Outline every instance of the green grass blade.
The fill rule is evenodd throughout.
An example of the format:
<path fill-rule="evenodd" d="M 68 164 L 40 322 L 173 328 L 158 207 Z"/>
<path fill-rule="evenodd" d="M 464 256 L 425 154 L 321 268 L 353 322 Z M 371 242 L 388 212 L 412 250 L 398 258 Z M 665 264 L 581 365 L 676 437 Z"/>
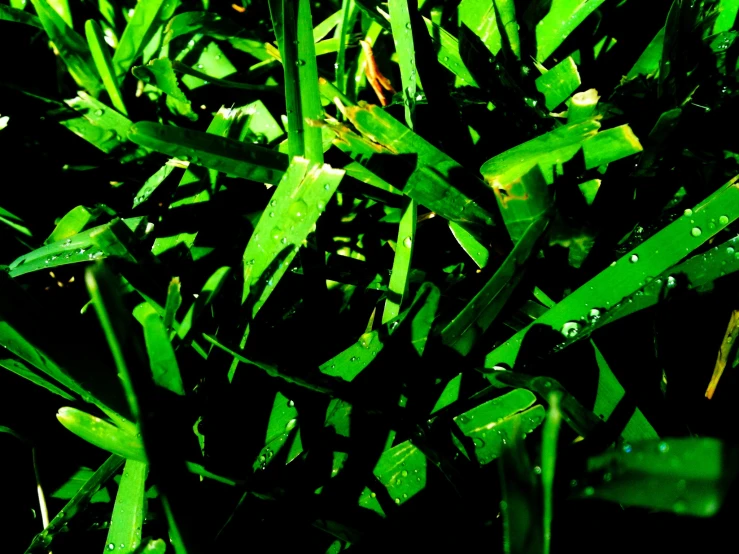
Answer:
<path fill-rule="evenodd" d="M 130 554 L 134 552 L 141 542 L 142 529 L 145 513 L 145 484 L 148 468 L 145 463 L 134 460 L 127 460 L 124 468 L 114 506 L 106 542 L 106 550 L 115 550 L 124 554 Z"/>
<path fill-rule="evenodd" d="M 497 271 L 461 312 L 445 327 L 441 334 L 442 342 L 463 354 L 468 354 L 476 342 L 488 329 L 502 309 L 522 277 L 525 263 L 535 250 L 534 248 L 548 224 L 548 217 L 541 217 L 533 222 Z"/>
<path fill-rule="evenodd" d="M 541 475 L 543 494 L 543 508 L 544 554 L 548 554 L 551 550 L 551 532 L 553 513 L 553 491 L 559 431 L 562 415 L 559 408 L 559 394 L 553 393 L 548 397 L 549 407 L 543 428 L 542 437 L 541 468 Z"/>
<path fill-rule="evenodd" d="M 567 101 L 568 110 L 567 111 L 567 120 L 568 124 L 576 123 L 591 119 L 598 114 L 596 112 L 598 102 L 600 98 L 595 88 L 575 94 Z"/>
<path fill-rule="evenodd" d="M 0 20 L 20 23 L 32 26 L 43 30 L 44 28 L 38 16 L 25 12 L 21 9 L 4 5 L 0 5 Z"/>
<path fill-rule="evenodd" d="M 34 554 L 42 552 L 48 552 L 53 540 L 71 522 L 73 518 L 85 509 L 94 495 L 111 479 L 124 463 L 124 458 L 112 454 L 97 470 L 75 495 L 51 521 L 44 531 L 38 534 L 27 549 L 25 554 Z"/>
<path fill-rule="evenodd" d="M 627 79 L 632 79 L 640 75 L 655 75 L 659 70 L 660 62 L 662 55 L 665 29 L 663 26 L 652 40 L 644 51 L 637 60 L 627 75 Z"/>
<path fill-rule="evenodd" d="M 358 341 L 324 363 L 319 368 L 323 374 L 333 377 L 337 377 L 349 382 L 353 381 L 377 356 L 381 352 L 384 347 L 384 343 L 378 331 L 372 331 L 361 336 Z"/>
<path fill-rule="evenodd" d="M 719 12 L 713 27 L 713 33 L 715 34 L 732 30 L 734 27 L 739 9 L 739 1 L 735 0 L 720 0 L 717 8 Z"/>
<path fill-rule="evenodd" d="M 268 207 L 263 213 L 247 246 L 243 256 L 244 266 L 244 285 L 242 303 L 248 303 L 248 318 L 253 319 L 285 273 L 301 245 L 305 240 L 336 190 L 344 174 L 343 170 L 335 169 L 327 165 L 315 165 L 303 158 L 294 158 L 288 168 Z"/>
<path fill-rule="evenodd" d="M 390 0 L 388 4 L 390 12 L 392 33 L 396 51 L 398 55 L 401 76 L 403 100 L 406 124 L 412 129 L 415 116 L 415 109 L 417 86 L 417 72 L 415 64 L 415 46 L 413 38 L 412 25 L 409 8 L 408 0 Z"/>
<path fill-rule="evenodd" d="M 140 312 L 134 314 L 143 326 L 146 349 L 148 354 L 152 375 L 155 384 L 183 397 L 185 392 L 174 350 L 170 341 L 167 328 L 159 315 L 147 304 L 145 303 L 136 309 Z"/>
<path fill-rule="evenodd" d="M 134 14 L 128 23 L 122 35 L 113 57 L 113 62 L 116 72 L 116 77 L 119 83 L 121 82 L 143 50 L 147 43 L 157 31 L 158 26 L 170 18 L 179 2 L 178 0 L 140 0 L 136 5 Z"/>
<path fill-rule="evenodd" d="M 73 24 L 72 15 L 69 6 L 68 0 L 47 0 L 49 5 L 65 22 L 70 28 L 73 28 Z"/>
<path fill-rule="evenodd" d="M 149 177 L 135 196 L 132 207 L 135 208 L 148 200 L 148 199 L 172 172 L 175 168 L 175 165 L 171 164 L 165 164 L 150 177 Z"/>
<path fill-rule="evenodd" d="M 382 317 L 382 323 L 386 324 L 398 316 L 409 286 L 409 278 L 416 235 L 417 213 L 417 203 L 410 198 L 403 212 L 399 226 L 391 277 L 388 287 L 388 295 L 386 299 Z"/>
<path fill-rule="evenodd" d="M 464 436 L 471 440 L 469 445 L 462 445 L 462 452 L 470 450 L 469 454 L 482 466 L 500 457 L 506 441 L 511 439 L 513 435 L 513 430 L 519 421 L 527 420 L 525 432 L 530 432 L 545 420 L 545 411 L 542 405 L 533 406 L 536 401 L 535 395 L 526 389 L 516 389 L 504 395 L 486 402 L 453 418 L 456 425 Z"/>
<path fill-rule="evenodd" d="M 734 453 L 728 450 L 733 448 L 714 438 L 673 438 L 660 441 L 643 441 L 631 444 L 627 443 L 622 448 L 609 451 L 589 459 L 587 465 L 587 481 L 581 484 L 577 496 L 605 500 L 628 506 L 639 506 L 656 510 L 701 517 L 711 517 L 719 511 L 727 491 L 736 474 L 736 467 L 726 462 Z M 611 478 L 603 478 L 607 472 Z"/>
<path fill-rule="evenodd" d="M 358 9 L 354 0 L 342 0 L 341 16 L 336 29 L 335 36 L 339 42 L 335 68 L 335 83 L 339 90 L 346 93 L 347 89 L 347 69 L 346 48 L 350 33 L 357 19 Z"/>
<path fill-rule="evenodd" d="M 139 122 L 132 126 L 128 134 L 129 139 L 136 144 L 231 175 L 263 183 L 277 183 L 287 170 L 287 158 L 284 154 L 262 147 L 208 134 L 202 132 L 167 126 L 152 122 Z"/>
<path fill-rule="evenodd" d="M 94 225 L 100 217 L 107 214 L 104 209 L 97 208 L 89 209 L 84 206 L 77 206 L 62 217 L 49 237 L 44 242 L 45 245 L 71 238 Z"/>
<path fill-rule="evenodd" d="M 31 238 L 32 232 L 22 223 L 24 223 L 22 219 L 14 214 L 5 209 L 0 206 L 0 221 L 16 231 Z"/>
<path fill-rule="evenodd" d="M 386 489 L 391 499 L 399 506 L 409 501 L 426 487 L 427 479 L 427 463 L 426 456 L 410 441 L 405 441 L 382 453 L 372 473 Z M 360 498 L 360 506 L 367 507 L 373 509 L 374 503 L 369 502 L 375 498 L 364 494 Z"/>
<path fill-rule="evenodd" d="M 90 51 L 84 39 L 75 31 L 52 9 L 47 0 L 31 0 L 34 6 L 45 31 L 54 44 L 70 73 L 78 84 L 94 96 L 101 90 L 102 84 L 98 78 Z"/>
<path fill-rule="evenodd" d="M 472 234 L 457 223 L 453 221 L 449 223 L 449 227 L 453 235 L 464 251 L 470 256 L 477 266 L 481 269 L 487 265 L 489 258 L 489 250 Z"/>
<path fill-rule="evenodd" d="M 189 308 L 182 320 L 178 332 L 179 339 L 185 340 L 188 335 L 192 330 L 195 322 L 203 311 L 211 304 L 222 288 L 230 274 L 232 269 L 231 267 L 221 267 L 210 276 L 203 287 L 198 297 Z"/>
<path fill-rule="evenodd" d="M 125 116 L 127 113 L 115 75 L 111 56 L 107 45 L 104 40 L 102 30 L 99 25 L 95 20 L 88 20 L 85 25 L 85 30 L 88 44 L 91 52 L 92 58 L 113 106 Z"/>
<path fill-rule="evenodd" d="M 732 180 L 709 197 L 693 210 L 691 210 L 611 265 L 536 320 L 536 324 L 542 324 L 574 337 L 589 319 L 588 315 L 594 307 L 605 313 L 644 286 L 645 278 L 654 278 L 673 266 L 689 253 L 709 240 L 717 233 L 739 217 L 739 191 Z M 532 326 L 528 326 L 486 356 L 485 368 L 502 363 L 513 365 L 523 337 Z"/>
<path fill-rule="evenodd" d="M 229 88 L 252 91 L 277 92 L 282 93 L 282 88 L 276 85 L 258 85 L 254 84 L 237 82 L 216 77 L 212 72 L 204 72 L 196 70 L 176 60 L 171 62 L 174 70 L 187 76 L 182 81 L 187 84 L 191 82 L 187 77 L 192 77 L 199 81 L 206 83 Z M 209 51 L 214 49 L 214 45 L 211 43 Z M 197 66 L 204 65 L 207 69 L 207 64 L 198 63 Z M 190 90 L 197 87 L 189 85 Z M 223 56 L 220 54 L 213 54 L 216 56 Z"/>
<path fill-rule="evenodd" d="M 553 0 L 546 16 L 536 25 L 536 40 L 537 48 L 536 59 L 542 63 L 546 61 L 573 31 L 593 12 L 601 6 L 605 0 Z"/>
<path fill-rule="evenodd" d="M 192 120 L 196 120 L 197 116 L 193 111 L 191 103 L 179 86 L 173 67 L 174 62 L 167 58 L 151 60 L 146 66 L 137 66 L 132 69 L 133 75 L 138 79 L 157 88 L 167 94 L 167 105 L 173 112 L 184 116 Z"/>
<path fill-rule="evenodd" d="M 5 357 L 0 360 L 0 366 L 23 378 L 28 380 L 37 385 L 69 401 L 74 401 L 77 399 L 53 383 L 40 375 L 20 359 L 15 357 Z"/>
<path fill-rule="evenodd" d="M 543 94 L 545 98 L 545 103 L 547 110 L 552 111 L 569 97 L 579 86 L 581 82 L 577 67 L 572 57 L 568 57 L 550 70 L 537 78 L 535 83 L 537 90 Z"/>
<path fill-rule="evenodd" d="M 163 318 L 163 322 L 165 330 L 170 330 L 174 325 L 176 313 L 182 304 L 181 287 L 180 281 L 178 277 L 173 277 L 170 283 L 169 283 L 165 308 L 165 314 Z"/>
<path fill-rule="evenodd" d="M 87 413 L 70 407 L 61 407 L 57 414 L 57 418 L 64 427 L 87 442 L 102 449 L 122 457 L 143 462 L 148 461 L 141 441 L 134 433 L 125 431 L 114 425 Z"/>

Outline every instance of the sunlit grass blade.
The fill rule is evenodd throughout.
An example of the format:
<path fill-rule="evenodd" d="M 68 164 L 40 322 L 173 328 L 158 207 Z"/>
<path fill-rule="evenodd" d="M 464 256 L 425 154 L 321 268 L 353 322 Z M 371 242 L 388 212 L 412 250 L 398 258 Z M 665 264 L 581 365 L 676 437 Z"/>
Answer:
<path fill-rule="evenodd" d="M 84 206 L 76 206 L 61 218 L 52 232 L 44 242 L 45 245 L 61 241 L 74 236 L 93 226 L 98 220 L 104 216 L 108 216 L 107 211 L 99 207 L 90 209 Z"/>
<path fill-rule="evenodd" d="M 174 349 L 170 341 L 168 329 L 162 319 L 149 304 L 145 303 L 135 309 L 134 314 L 143 326 L 146 349 L 148 354 L 153 379 L 155 384 L 178 395 L 185 395 L 183 383 Z"/>
<path fill-rule="evenodd" d="M 141 0 L 136 5 L 134 14 L 128 23 L 122 35 L 113 57 L 113 62 L 116 72 L 116 76 L 119 83 L 121 82 L 156 31 L 159 25 L 167 21 L 172 15 L 179 2 L 175 0 Z"/>
<path fill-rule="evenodd" d="M 567 101 L 568 110 L 567 111 L 567 123 L 576 123 L 591 119 L 595 116 L 598 102 L 600 98 L 595 88 L 575 94 Z"/>
<path fill-rule="evenodd" d="M 259 182 L 277 183 L 287 170 L 287 158 L 284 154 L 262 147 L 208 134 L 202 132 L 167 126 L 152 122 L 139 122 L 132 126 L 128 134 L 130 140 L 142 146 L 228 174 Z"/>
<path fill-rule="evenodd" d="M 547 14 L 536 26 L 536 42 L 537 48 L 536 59 L 540 62 L 545 62 L 574 30 L 592 13 L 600 7 L 604 0 L 553 0 Z"/>
<path fill-rule="evenodd" d="M 559 407 L 559 394 L 553 393 L 548 397 L 549 407 L 543 428 L 542 439 L 541 468 L 541 474 L 543 498 L 543 508 L 544 554 L 548 554 L 551 550 L 551 535 L 553 512 L 554 479 L 558 445 L 559 429 L 562 416 Z"/>
<path fill-rule="evenodd" d="M 165 164 L 146 181 L 136 195 L 135 195 L 132 208 L 135 208 L 146 201 L 156 190 L 172 172 L 176 168 L 174 164 Z"/>
<path fill-rule="evenodd" d="M 140 461 L 145 463 L 147 459 L 141 440 L 132 432 L 125 431 L 97 417 L 71 407 L 61 407 L 57 414 L 58 421 L 67 429 L 84 440 L 106 451 L 128 459 Z"/>
<path fill-rule="evenodd" d="M 32 232 L 25 226 L 23 220 L 19 217 L 5 209 L 0 206 L 0 222 L 10 227 L 16 231 L 24 235 L 28 236 L 32 236 Z"/>
<path fill-rule="evenodd" d="M 398 55 L 401 76 L 403 100 L 406 124 L 412 129 L 415 116 L 415 108 L 417 84 L 417 72 L 415 64 L 415 49 L 412 25 L 409 8 L 408 0 L 391 0 L 388 4 L 390 12 L 392 33 L 396 51 Z"/>
<path fill-rule="evenodd" d="M 319 368 L 322 373 L 329 376 L 337 377 L 350 382 L 360 374 L 376 357 L 380 353 L 384 347 L 384 343 L 378 331 L 372 331 L 362 335 L 358 341 L 324 363 Z"/>
<path fill-rule="evenodd" d="M 0 5 L 0 20 L 20 23 L 32 26 L 42 30 L 44 28 L 39 17 L 24 11 L 15 7 L 11 7 L 4 5 Z"/>
<path fill-rule="evenodd" d="M 587 465 L 587 479 L 583 481 L 577 491 L 580 498 L 592 498 L 614 502 L 627 506 L 638 506 L 651 509 L 701 517 L 711 517 L 719 511 L 727 491 L 736 476 L 736 467 L 728 461 L 736 454 L 732 447 L 715 438 L 672 438 L 668 439 L 627 443 L 620 448 L 607 451 L 603 454 L 590 458 Z"/>
<path fill-rule="evenodd" d="M 581 82 L 577 67 L 572 57 L 568 57 L 550 70 L 537 78 L 535 83 L 537 90 L 543 94 L 545 98 L 545 105 L 548 110 L 553 110 L 568 98 L 579 86 Z"/>
<path fill-rule="evenodd" d="M 444 329 L 441 334 L 442 342 L 463 354 L 468 354 L 476 342 L 489 328 L 502 309 L 522 277 L 525 263 L 535 250 L 534 248 L 548 224 L 548 217 L 541 217 L 532 223 L 503 263 L 484 286 L 467 305 Z"/>
<path fill-rule="evenodd" d="M 244 290 L 241 303 L 246 303 L 248 318 L 253 319 L 284 275 L 298 250 L 309 234 L 337 188 L 344 174 L 343 170 L 331 168 L 327 165 L 315 165 L 303 158 L 293 158 L 280 184 L 276 189 L 270 204 L 263 213 L 247 246 L 243 256 L 244 266 Z"/>
<path fill-rule="evenodd" d="M 111 56 L 104 39 L 102 30 L 97 22 L 91 19 L 86 22 L 85 29 L 87 40 L 91 53 L 93 61 L 101 78 L 106 91 L 107 92 L 114 107 L 123 114 L 127 116 L 127 113 L 115 75 Z"/>
<path fill-rule="evenodd" d="M 124 463 L 124 458 L 114 455 L 107 459 L 64 507 L 42 532 L 35 537 L 25 554 L 33 554 L 48 551 L 54 539 L 69 523 L 72 519 L 86 508 L 92 498 L 99 489 L 109 481 Z"/>
<path fill-rule="evenodd" d="M 141 542 L 142 529 L 145 513 L 145 484 L 148 468 L 146 464 L 135 460 L 127 460 L 122 475 L 117 494 L 106 541 L 107 549 L 111 550 L 110 545 L 117 551 L 127 554 L 133 553 Z"/>
<path fill-rule="evenodd" d="M 686 210 L 685 214 L 612 264 L 536 320 L 537 324 L 547 325 L 567 338 L 575 337 L 590 320 L 589 315 L 593 309 L 604 314 L 645 285 L 645 279 L 653 279 L 674 265 L 689 253 L 703 244 L 728 225 L 739 217 L 739 190 L 735 184 L 736 177 L 692 210 Z M 502 363 L 513 365 L 523 338 L 530 328 L 531 324 L 491 352 L 486 358 L 485 366 L 490 367 Z"/>
<path fill-rule="evenodd" d="M 463 436 L 469 438 L 469 444 L 457 443 L 461 450 L 476 460 L 481 465 L 487 464 L 499 457 L 507 441 L 512 439 L 515 433 L 515 427 L 525 421 L 525 433 L 529 433 L 545 420 L 545 411 L 542 405 L 534 405 L 537 397 L 531 392 L 524 389 L 516 389 L 499 397 L 486 402 L 453 418 L 456 425 Z"/>
<path fill-rule="evenodd" d="M 102 84 L 97 75 L 90 51 L 85 41 L 57 12 L 52 9 L 47 0 L 31 0 L 35 8 L 44 29 L 77 83 L 95 97 L 101 89 Z"/>
<path fill-rule="evenodd" d="M 655 75 L 659 70 L 660 61 L 662 56 L 665 29 L 663 26 L 638 59 L 627 75 L 627 79 L 632 79 L 640 75 Z"/>
<path fill-rule="evenodd" d="M 739 10 L 739 2 L 736 0 L 719 0 L 717 9 L 719 12 L 713 27 L 713 32 L 714 34 L 732 30 L 735 24 Z"/>
<path fill-rule="evenodd" d="M 341 16 L 338 22 L 334 36 L 339 41 L 339 45 L 335 67 L 335 83 L 339 90 L 346 92 L 347 80 L 346 81 L 347 62 L 346 49 L 349 35 L 357 19 L 358 9 L 354 0 L 342 0 Z"/>
<path fill-rule="evenodd" d="M 383 325 L 398 316 L 405 296 L 408 290 L 409 278 L 416 235 L 417 211 L 417 205 L 415 201 L 409 200 L 405 208 L 399 225 L 395 253 L 385 306 L 383 311 L 382 320 Z"/>

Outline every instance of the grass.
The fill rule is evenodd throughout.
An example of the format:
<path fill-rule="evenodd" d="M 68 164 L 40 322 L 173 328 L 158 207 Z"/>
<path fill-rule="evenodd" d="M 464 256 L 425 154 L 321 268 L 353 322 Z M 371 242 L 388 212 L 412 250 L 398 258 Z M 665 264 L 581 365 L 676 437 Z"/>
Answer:
<path fill-rule="evenodd" d="M 2 552 L 206 553 L 251 550 L 296 550 L 322 553 L 490 550 L 507 554 L 621 551 L 632 548 L 712 551 L 733 540 L 737 461 L 737 245 L 739 146 L 731 126 L 739 111 L 738 0 L 654 0 L 648 8 L 635 0 L 322 0 L 242 0 L 233 4 L 200 0 L 106 0 L 87 2 L 11 0 L 0 5 L 0 48 L 6 61 L 0 83 L 0 145 L 5 169 L 0 218 L 4 268 L 0 298 L 0 434 L 6 483 Z"/>

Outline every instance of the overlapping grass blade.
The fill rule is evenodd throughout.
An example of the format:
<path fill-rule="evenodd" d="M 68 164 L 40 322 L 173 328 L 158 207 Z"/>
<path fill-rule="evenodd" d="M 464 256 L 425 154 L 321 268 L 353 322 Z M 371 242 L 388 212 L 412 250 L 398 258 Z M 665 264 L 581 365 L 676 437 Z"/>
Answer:
<path fill-rule="evenodd" d="M 40 375 L 19 358 L 7 355 L 0 360 L 0 366 L 17 375 L 32 382 L 37 385 L 44 388 L 53 393 L 56 394 L 69 401 L 74 401 L 77 399 L 55 384 Z"/>
<path fill-rule="evenodd" d="M 39 17 L 41 24 L 77 83 L 95 97 L 102 88 L 102 84 L 97 75 L 90 51 L 85 41 L 57 12 L 52 9 L 47 0 L 31 0 Z"/>
<path fill-rule="evenodd" d="M 121 114 L 128 115 L 125 107 L 114 71 L 112 59 L 107 45 L 104 40 L 102 30 L 99 24 L 94 20 L 88 20 L 85 25 L 85 29 L 88 45 L 90 49 L 93 61 L 113 105 Z"/>
<path fill-rule="evenodd" d="M 32 26 L 43 30 L 44 28 L 39 17 L 14 7 L 4 5 L 0 5 L 0 20 L 20 23 Z"/>
<path fill-rule="evenodd" d="M 417 203 L 410 198 L 403 212 L 399 226 L 394 258 L 385 305 L 382 317 L 382 323 L 387 323 L 399 315 L 409 284 L 409 278 L 416 235 L 417 211 Z"/>
<path fill-rule="evenodd" d="M 178 335 L 180 339 L 184 340 L 192 330 L 195 322 L 206 307 L 210 305 L 218 294 L 225 283 L 231 272 L 232 267 L 221 267 L 210 276 L 206 282 L 196 300 L 191 304 L 181 322 L 178 331 Z"/>
<path fill-rule="evenodd" d="M 579 86 L 581 82 L 577 67 L 572 57 L 569 57 L 559 63 L 550 70 L 537 78 L 535 82 L 537 90 L 543 94 L 545 98 L 545 105 L 548 110 L 553 110 L 568 98 Z"/>
<path fill-rule="evenodd" d="M 106 541 L 107 549 L 112 545 L 114 550 L 127 554 L 133 554 L 141 542 L 142 530 L 145 513 L 145 484 L 148 468 L 146 464 L 135 460 L 127 460 L 124 467 L 115 502 Z"/>
<path fill-rule="evenodd" d="M 537 47 L 536 58 L 539 62 L 545 62 L 574 30 L 592 13 L 600 7 L 604 0 L 553 0 L 547 14 L 536 26 L 536 43 Z"/>

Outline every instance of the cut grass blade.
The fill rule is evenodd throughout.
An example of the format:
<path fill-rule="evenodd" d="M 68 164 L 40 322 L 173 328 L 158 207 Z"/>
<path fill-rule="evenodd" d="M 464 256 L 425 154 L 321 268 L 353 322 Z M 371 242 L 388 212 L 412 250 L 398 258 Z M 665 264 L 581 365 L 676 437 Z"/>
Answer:
<path fill-rule="evenodd" d="M 112 455 L 107 459 L 56 516 L 52 519 L 47 527 L 35 537 L 30 545 L 26 550 L 26 554 L 34 554 L 48 551 L 54 539 L 68 524 L 72 519 L 86 508 L 92 498 L 114 475 L 124 463 L 124 459 L 116 455 Z"/>
<path fill-rule="evenodd" d="M 128 134 L 129 139 L 136 144 L 231 175 L 263 183 L 277 183 L 287 170 L 287 158 L 284 154 L 262 147 L 187 129 L 171 127 L 152 122 L 139 122 L 132 126 Z"/>
<path fill-rule="evenodd" d="M 541 217 L 532 223 L 500 267 L 485 285 L 465 307 L 444 329 L 441 334 L 441 341 L 464 355 L 468 354 L 476 342 L 490 327 L 521 279 L 526 262 L 535 250 L 535 246 L 548 224 L 548 217 Z"/>
<path fill-rule="evenodd" d="M 112 105 L 120 112 L 124 115 L 128 115 L 121 94 L 115 74 L 111 55 L 105 42 L 102 30 L 99 25 L 95 20 L 88 20 L 85 25 L 86 38 L 90 49 L 93 61 L 102 81 L 104 87 L 110 98 Z"/>
<path fill-rule="evenodd" d="M 597 309 L 599 315 L 615 307 L 622 301 L 644 286 L 645 279 L 652 279 L 674 265 L 690 252 L 709 240 L 722 229 L 739 217 L 739 190 L 735 184 L 737 177 L 710 196 L 693 210 L 686 210 L 686 214 L 675 221 L 611 265 L 536 320 L 536 324 L 547 325 L 564 336 L 575 337 L 591 318 L 587 318 L 592 309 Z M 522 339 L 530 329 L 531 324 L 486 356 L 485 367 L 491 368 L 503 362 L 513 367 Z"/>
<path fill-rule="evenodd" d="M 96 97 L 102 87 L 95 68 L 90 51 L 84 39 L 49 5 L 48 0 L 31 0 L 38 15 L 41 23 L 48 36 L 66 65 L 70 73 L 77 83 L 92 95 Z"/>
<path fill-rule="evenodd" d="M 173 277 L 168 287 L 165 309 L 165 314 L 163 318 L 164 327 L 167 331 L 171 330 L 175 321 L 176 312 L 177 312 L 182 303 L 182 297 L 180 292 L 181 288 L 179 277 Z"/>
<path fill-rule="evenodd" d="M 113 510 L 106 542 L 107 550 L 115 550 L 124 554 L 134 553 L 141 542 L 142 529 L 145 513 L 145 483 L 148 468 L 146 464 L 135 460 L 127 460 L 124 467 Z"/>
<path fill-rule="evenodd" d="M 315 165 L 305 158 L 293 158 L 267 209 L 263 213 L 244 252 L 244 285 L 242 303 L 247 304 L 247 313 L 250 320 L 254 318 L 287 270 L 298 250 L 309 234 L 337 188 L 345 172 L 326 165 Z"/>
<path fill-rule="evenodd" d="M 572 57 L 568 57 L 535 80 L 536 89 L 544 95 L 546 108 L 550 111 L 554 110 L 558 106 L 568 98 L 579 86 L 581 82 L 577 67 Z"/>

